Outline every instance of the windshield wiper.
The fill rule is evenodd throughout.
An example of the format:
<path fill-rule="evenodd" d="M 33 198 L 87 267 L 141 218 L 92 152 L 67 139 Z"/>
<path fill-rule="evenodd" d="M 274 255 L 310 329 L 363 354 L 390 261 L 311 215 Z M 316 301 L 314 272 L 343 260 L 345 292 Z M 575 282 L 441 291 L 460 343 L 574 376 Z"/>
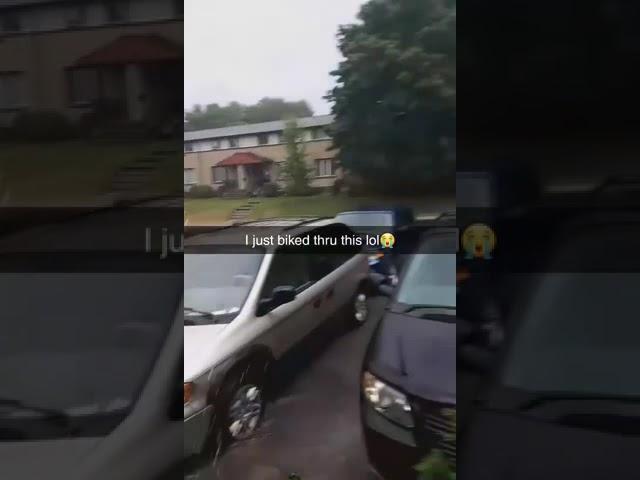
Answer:
<path fill-rule="evenodd" d="M 450 310 L 454 307 L 443 306 L 445 305 L 421 304 L 399 304 L 399 308 L 395 311 L 399 313 L 409 313 L 417 310 L 430 309 L 435 309 L 441 311 L 445 311 Z"/>
<path fill-rule="evenodd" d="M 402 310 L 403 313 L 407 313 L 416 310 L 420 309 L 439 308 L 443 308 L 442 306 L 434 305 L 423 304 L 421 305 L 407 305 L 407 307 Z"/>
<path fill-rule="evenodd" d="M 213 312 L 200 310 L 189 307 L 184 307 L 185 312 L 193 314 L 188 316 L 185 315 L 184 322 L 185 325 L 190 326 L 200 325 L 201 323 L 197 321 L 191 319 L 188 317 L 194 317 L 205 318 L 211 321 L 210 324 L 215 324 L 222 323 L 230 316 L 225 314 L 218 314 Z"/>
<path fill-rule="evenodd" d="M 32 405 L 18 399 L 10 398 L 0 398 L 0 412 L 6 407 L 10 407 L 6 410 L 15 411 L 33 412 L 40 415 L 36 419 L 42 419 L 54 423 L 58 423 L 64 426 L 69 426 L 70 422 L 70 417 L 64 412 L 59 410 Z"/>
<path fill-rule="evenodd" d="M 184 307 L 184 311 L 186 312 L 193 313 L 197 315 L 209 318 L 213 318 L 215 316 L 212 312 L 200 310 L 189 307 Z"/>

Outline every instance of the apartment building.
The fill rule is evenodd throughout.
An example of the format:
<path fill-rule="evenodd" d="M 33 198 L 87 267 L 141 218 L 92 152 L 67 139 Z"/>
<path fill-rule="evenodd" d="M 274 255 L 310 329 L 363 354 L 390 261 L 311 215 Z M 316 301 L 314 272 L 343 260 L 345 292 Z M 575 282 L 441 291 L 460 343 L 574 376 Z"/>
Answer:
<path fill-rule="evenodd" d="M 56 110 L 75 120 L 96 109 L 98 105 L 108 105 L 114 116 L 120 120 L 135 122 L 158 117 L 164 112 L 182 105 L 183 11 L 183 0 L 6 0 L 0 4 L 0 126 L 9 126 L 15 114 L 26 109 Z"/>
<path fill-rule="evenodd" d="M 282 166 L 286 159 L 286 147 L 283 136 L 287 121 L 273 121 L 262 123 L 188 132 L 184 136 L 184 186 L 186 192 L 194 185 L 209 185 L 216 189 L 224 185 L 230 188 L 251 192 L 266 182 L 276 182 L 283 185 Z M 335 159 L 337 152 L 331 149 L 332 141 L 326 130 L 334 122 L 331 115 L 300 118 L 296 120 L 297 126 L 301 129 L 306 153 L 306 161 L 311 174 L 310 186 L 314 188 L 330 187 L 343 174 Z"/>

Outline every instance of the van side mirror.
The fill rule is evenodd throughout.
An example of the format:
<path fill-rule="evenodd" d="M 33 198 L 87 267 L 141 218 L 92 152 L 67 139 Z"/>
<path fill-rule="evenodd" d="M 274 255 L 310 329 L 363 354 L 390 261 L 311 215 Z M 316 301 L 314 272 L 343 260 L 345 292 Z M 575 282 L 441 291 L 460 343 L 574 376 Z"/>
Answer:
<path fill-rule="evenodd" d="M 377 293 L 383 296 L 390 297 L 392 296 L 394 290 L 388 283 L 388 278 L 384 275 L 372 271 L 369 275 L 369 281 L 371 285 L 373 292 Z"/>
<path fill-rule="evenodd" d="M 273 309 L 278 307 L 284 304 L 292 302 L 296 297 L 296 292 L 294 286 L 278 286 L 273 289 L 271 301 L 271 308 Z"/>

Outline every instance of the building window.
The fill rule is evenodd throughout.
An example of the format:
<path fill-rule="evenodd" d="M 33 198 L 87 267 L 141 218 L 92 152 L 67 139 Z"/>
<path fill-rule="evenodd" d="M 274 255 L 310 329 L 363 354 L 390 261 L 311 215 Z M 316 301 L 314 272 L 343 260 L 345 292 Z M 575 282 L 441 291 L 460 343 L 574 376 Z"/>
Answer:
<path fill-rule="evenodd" d="M 320 177 L 327 176 L 331 176 L 335 175 L 334 168 L 334 160 L 330 158 L 326 159 L 316 159 L 316 176 Z"/>
<path fill-rule="evenodd" d="M 312 140 L 324 139 L 329 138 L 326 132 L 323 128 L 314 128 L 310 130 Z"/>
<path fill-rule="evenodd" d="M 93 103 L 98 99 L 99 93 L 99 82 L 97 70 L 92 68 L 80 68 L 68 70 L 70 100 L 71 104 L 76 105 L 85 105 Z"/>
<path fill-rule="evenodd" d="M 232 137 L 230 138 L 229 139 L 229 148 L 237 148 L 239 145 L 239 139 L 236 137 Z"/>
<path fill-rule="evenodd" d="M 25 106 L 24 91 L 24 74 L 21 72 L 0 72 L 0 109 L 15 109 Z"/>
<path fill-rule="evenodd" d="M 184 171 L 184 186 L 196 184 L 197 182 L 196 178 L 195 169 L 191 168 L 185 168 Z"/>
<path fill-rule="evenodd" d="M 66 17 L 66 21 L 67 27 L 71 28 L 78 27 L 86 25 L 87 21 L 87 13 L 85 5 L 71 5 L 67 8 Z"/>
<path fill-rule="evenodd" d="M 269 143 L 269 135 L 267 134 L 258 134 L 257 139 L 258 137 L 258 144 L 261 145 L 265 145 Z"/>
<path fill-rule="evenodd" d="M 0 23 L 2 30 L 7 33 L 18 32 L 22 31 L 22 24 L 20 14 L 16 11 L 8 10 L 0 13 Z"/>
<path fill-rule="evenodd" d="M 109 23 L 117 23 L 124 22 L 129 20 L 129 2 L 126 0 L 107 0 L 104 4 L 106 12 L 106 18 Z"/>
<path fill-rule="evenodd" d="M 213 177 L 213 182 L 216 183 L 222 183 L 226 181 L 227 180 L 226 169 L 225 167 L 212 167 Z"/>
<path fill-rule="evenodd" d="M 211 150 L 215 150 L 220 148 L 220 144 L 218 140 L 212 140 L 210 144 L 210 148 Z"/>
<path fill-rule="evenodd" d="M 193 144 L 191 143 L 185 143 L 184 146 L 184 152 L 193 152 Z"/>

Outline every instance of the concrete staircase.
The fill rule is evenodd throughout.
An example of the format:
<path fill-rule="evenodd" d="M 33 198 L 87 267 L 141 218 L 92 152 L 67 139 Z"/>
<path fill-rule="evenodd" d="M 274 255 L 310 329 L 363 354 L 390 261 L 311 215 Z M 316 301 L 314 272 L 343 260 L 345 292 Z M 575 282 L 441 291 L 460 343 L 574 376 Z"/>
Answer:
<path fill-rule="evenodd" d="M 157 150 L 148 155 L 136 158 L 116 171 L 111 180 L 109 191 L 109 195 L 114 198 L 116 202 L 126 200 L 136 200 L 145 197 L 147 188 L 150 184 L 154 175 L 164 163 L 174 161 L 179 152 L 172 150 Z"/>
<path fill-rule="evenodd" d="M 251 215 L 255 209 L 260 203 L 260 200 L 254 198 L 247 200 L 247 202 L 239 207 L 233 210 L 229 218 L 232 223 L 239 223 L 247 220 Z"/>

